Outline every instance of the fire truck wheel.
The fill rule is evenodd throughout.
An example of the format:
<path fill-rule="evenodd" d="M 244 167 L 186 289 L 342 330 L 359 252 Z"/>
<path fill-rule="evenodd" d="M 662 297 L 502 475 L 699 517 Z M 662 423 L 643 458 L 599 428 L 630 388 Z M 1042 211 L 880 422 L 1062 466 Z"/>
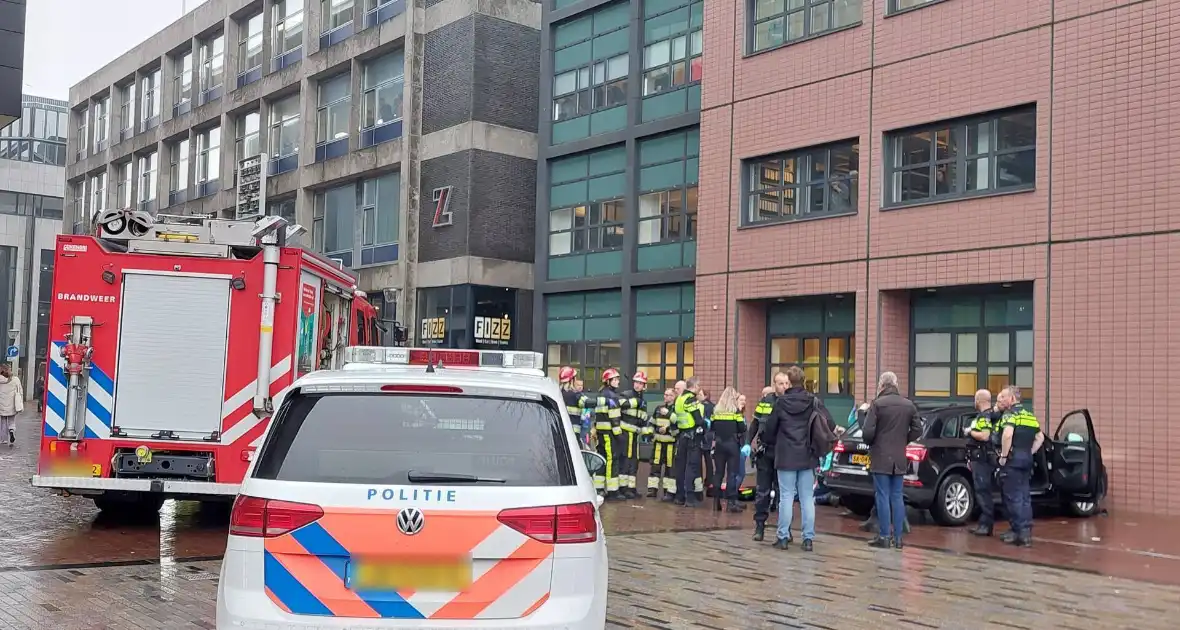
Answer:
<path fill-rule="evenodd" d="M 108 493 L 93 498 L 95 505 L 101 512 L 115 514 L 153 514 L 159 511 L 166 499 L 162 496 L 151 494 L 124 494 Z"/>

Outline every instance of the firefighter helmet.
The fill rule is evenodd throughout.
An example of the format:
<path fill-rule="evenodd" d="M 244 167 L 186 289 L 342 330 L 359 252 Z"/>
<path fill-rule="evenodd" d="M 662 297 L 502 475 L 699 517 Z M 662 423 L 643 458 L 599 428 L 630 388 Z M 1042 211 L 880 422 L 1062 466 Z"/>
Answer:
<path fill-rule="evenodd" d="M 559 382 L 562 383 L 572 382 L 576 377 L 577 373 L 576 369 L 570 366 L 564 366 L 560 368 L 559 375 Z"/>
<path fill-rule="evenodd" d="M 646 385 L 648 381 L 646 375 L 643 371 L 637 371 L 633 377 L 633 382 L 638 383 Z"/>
<path fill-rule="evenodd" d="M 618 370 L 614 368 L 607 368 L 603 373 L 602 377 L 602 381 L 605 383 L 620 377 L 620 374 Z"/>

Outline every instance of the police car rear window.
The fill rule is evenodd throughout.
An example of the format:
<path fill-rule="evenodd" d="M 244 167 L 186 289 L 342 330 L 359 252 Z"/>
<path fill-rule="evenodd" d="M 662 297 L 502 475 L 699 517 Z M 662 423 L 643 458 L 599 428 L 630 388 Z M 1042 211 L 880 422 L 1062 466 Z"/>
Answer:
<path fill-rule="evenodd" d="M 363 393 L 291 395 L 276 415 L 271 433 L 263 447 L 253 477 L 286 481 L 361 484 L 406 484 L 431 475 L 464 476 L 495 481 L 463 481 L 463 485 L 514 486 L 573 486 L 575 473 L 558 411 L 538 401 L 479 397 L 403 395 Z"/>

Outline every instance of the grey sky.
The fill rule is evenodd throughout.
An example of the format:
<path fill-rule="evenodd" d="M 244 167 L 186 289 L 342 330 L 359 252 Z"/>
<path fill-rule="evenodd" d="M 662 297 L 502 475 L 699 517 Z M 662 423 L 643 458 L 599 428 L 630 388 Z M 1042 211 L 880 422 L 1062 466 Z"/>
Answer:
<path fill-rule="evenodd" d="M 190 11 L 206 0 L 28 0 L 23 91 L 27 94 L 53 98 L 68 99 L 69 88 L 73 85 L 181 17 L 185 8 Z"/>

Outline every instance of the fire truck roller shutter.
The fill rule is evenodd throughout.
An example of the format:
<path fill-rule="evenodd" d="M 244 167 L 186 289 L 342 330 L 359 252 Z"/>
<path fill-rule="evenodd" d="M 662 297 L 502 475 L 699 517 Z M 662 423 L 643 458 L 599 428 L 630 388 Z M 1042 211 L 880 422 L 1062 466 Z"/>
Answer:
<path fill-rule="evenodd" d="M 162 431 L 170 431 L 182 438 L 199 439 L 221 430 L 230 307 L 230 278 L 149 274 L 131 272 L 124 277 L 115 391 L 114 424 L 131 437 L 147 436 Z"/>

